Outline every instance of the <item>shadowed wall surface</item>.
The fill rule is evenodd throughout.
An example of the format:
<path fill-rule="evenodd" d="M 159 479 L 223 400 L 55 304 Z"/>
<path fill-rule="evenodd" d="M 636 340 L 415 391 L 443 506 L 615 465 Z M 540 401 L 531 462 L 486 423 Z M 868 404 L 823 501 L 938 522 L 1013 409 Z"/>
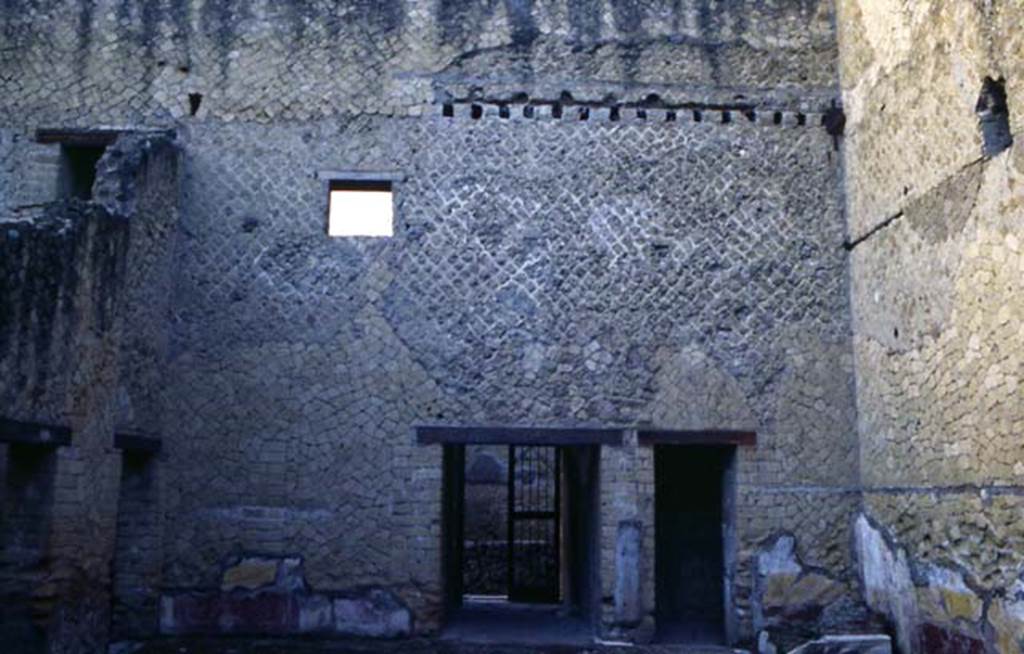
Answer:
<path fill-rule="evenodd" d="M 850 120 L 846 153 L 848 220 L 851 240 L 870 234 L 852 251 L 851 276 L 862 471 L 867 519 L 857 528 L 869 601 L 895 621 L 900 642 L 907 651 L 1020 651 L 1024 634 L 1024 606 L 1021 602 L 1024 543 L 1019 517 L 1024 476 L 1024 401 L 1019 383 L 1024 370 L 1024 306 L 1021 299 L 1024 156 L 1019 137 L 1024 110 L 1021 6 L 1013 2 L 930 2 L 912 3 L 839 1 L 843 97 Z M 983 132 L 976 112 L 985 77 L 1005 81 L 1010 129 L 1018 137 L 1009 149 L 983 159 Z"/>

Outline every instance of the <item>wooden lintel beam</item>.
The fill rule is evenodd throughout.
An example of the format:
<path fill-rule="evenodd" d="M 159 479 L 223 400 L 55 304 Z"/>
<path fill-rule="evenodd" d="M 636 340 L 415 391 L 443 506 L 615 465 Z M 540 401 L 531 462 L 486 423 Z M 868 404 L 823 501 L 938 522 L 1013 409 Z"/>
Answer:
<path fill-rule="evenodd" d="M 485 426 L 415 426 L 416 439 L 419 444 L 448 444 L 455 445 L 498 444 L 547 446 L 598 445 L 622 445 L 624 429 L 618 428 L 568 427 L 536 428 L 528 427 Z"/>
<path fill-rule="evenodd" d="M 136 433 L 115 433 L 114 440 L 114 447 L 120 449 L 131 452 L 150 453 L 155 453 L 159 452 L 162 446 L 162 440 L 157 437 L 147 436 Z"/>
<path fill-rule="evenodd" d="M 37 129 L 35 141 L 42 144 L 59 144 L 75 146 L 82 146 L 103 147 L 111 145 L 121 132 L 117 130 L 103 129 Z"/>
<path fill-rule="evenodd" d="M 639 445 L 673 444 L 678 445 L 718 445 L 755 446 L 757 441 L 757 435 L 755 431 L 732 430 L 680 430 L 658 429 L 642 429 L 637 431 Z"/>
<path fill-rule="evenodd" d="M 65 426 L 55 425 L 14 419 L 0 416 L 0 442 L 12 444 L 39 445 L 38 446 L 55 447 L 71 445 L 71 429 Z"/>

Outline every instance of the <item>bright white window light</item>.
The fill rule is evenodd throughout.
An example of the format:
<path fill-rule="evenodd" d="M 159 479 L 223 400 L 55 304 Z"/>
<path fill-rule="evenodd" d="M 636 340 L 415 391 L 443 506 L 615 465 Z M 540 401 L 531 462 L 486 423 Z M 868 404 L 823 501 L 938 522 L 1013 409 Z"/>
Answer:
<path fill-rule="evenodd" d="M 390 182 L 363 182 L 335 181 L 330 184 L 328 220 L 328 235 L 336 237 L 356 236 L 389 237 L 393 235 L 393 194 Z"/>

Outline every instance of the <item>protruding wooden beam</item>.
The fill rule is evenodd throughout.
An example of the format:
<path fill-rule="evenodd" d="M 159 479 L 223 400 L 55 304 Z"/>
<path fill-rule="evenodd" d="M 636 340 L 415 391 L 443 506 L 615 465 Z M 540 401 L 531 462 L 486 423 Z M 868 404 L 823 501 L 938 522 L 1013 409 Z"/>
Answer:
<path fill-rule="evenodd" d="M 159 452 L 162 446 L 162 440 L 158 437 L 148 436 L 137 433 L 125 432 L 120 433 L 115 433 L 114 440 L 114 446 L 119 449 L 131 452 L 145 453 L 154 454 Z"/>

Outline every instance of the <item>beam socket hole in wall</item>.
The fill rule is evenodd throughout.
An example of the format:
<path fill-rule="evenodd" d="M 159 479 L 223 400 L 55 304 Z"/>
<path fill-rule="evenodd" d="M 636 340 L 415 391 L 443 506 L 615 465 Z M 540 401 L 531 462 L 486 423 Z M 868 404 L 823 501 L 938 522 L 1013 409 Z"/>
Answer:
<path fill-rule="evenodd" d="M 665 122 L 675 122 L 677 117 L 676 112 L 671 110 L 666 112 L 665 117 Z"/>
<path fill-rule="evenodd" d="M 391 180 L 331 180 L 329 188 L 328 219 L 328 235 L 334 237 L 356 236 L 389 237 L 393 235 L 393 197 Z"/>
<path fill-rule="evenodd" d="M 639 120 L 646 120 L 647 118 L 647 114 L 646 110 L 641 108 L 642 109 L 637 109 L 636 115 Z"/>
<path fill-rule="evenodd" d="M 61 162 L 59 187 L 61 197 L 72 197 L 88 201 L 92 199 L 98 164 L 105 151 L 105 146 L 95 145 L 75 145 L 63 144 L 61 148 Z"/>
<path fill-rule="evenodd" d="M 450 103 L 444 103 L 442 106 L 442 116 L 445 117 L 450 118 L 454 116 L 454 106 Z"/>
<path fill-rule="evenodd" d="M 620 110 L 617 106 L 611 108 L 609 112 L 609 120 L 614 122 L 619 121 L 620 117 Z"/>
<path fill-rule="evenodd" d="M 499 105 L 499 118 L 506 119 L 510 118 L 510 111 L 508 105 Z"/>
<path fill-rule="evenodd" d="M 802 113 L 798 113 L 796 114 L 797 124 L 799 126 L 805 126 L 806 124 L 806 115 Z"/>
<path fill-rule="evenodd" d="M 756 121 L 756 111 L 752 109 L 751 110 L 747 110 L 743 112 L 748 121 L 752 123 Z"/>
<path fill-rule="evenodd" d="M 783 121 L 783 116 L 781 112 L 777 111 L 773 113 L 773 125 L 781 125 Z"/>
<path fill-rule="evenodd" d="M 579 121 L 585 121 L 589 119 L 589 107 L 581 107 L 579 110 Z"/>
<path fill-rule="evenodd" d="M 1009 121 L 1009 113 L 1004 79 L 995 80 L 986 76 L 975 109 L 978 119 L 983 141 L 983 155 L 989 157 L 995 156 L 1010 147 L 1013 142 Z"/>
<path fill-rule="evenodd" d="M 533 105 L 525 105 L 523 108 L 523 118 L 533 119 L 535 113 Z"/>
<path fill-rule="evenodd" d="M 563 109 L 561 103 L 554 103 L 552 106 L 552 117 L 556 119 L 561 119 L 563 115 Z"/>
<path fill-rule="evenodd" d="M 721 114 L 721 124 L 727 124 L 731 123 L 731 112 L 727 110 L 723 110 Z"/>
<path fill-rule="evenodd" d="M 191 116 L 196 116 L 200 108 L 202 101 L 203 97 L 201 93 L 188 93 L 189 111 Z"/>
<path fill-rule="evenodd" d="M 477 120 L 481 118 L 483 114 L 483 110 L 482 106 L 474 103 L 471 107 L 471 119 Z"/>
<path fill-rule="evenodd" d="M 702 122 L 703 117 L 701 111 L 697 110 L 693 110 L 693 118 L 694 122 Z"/>

